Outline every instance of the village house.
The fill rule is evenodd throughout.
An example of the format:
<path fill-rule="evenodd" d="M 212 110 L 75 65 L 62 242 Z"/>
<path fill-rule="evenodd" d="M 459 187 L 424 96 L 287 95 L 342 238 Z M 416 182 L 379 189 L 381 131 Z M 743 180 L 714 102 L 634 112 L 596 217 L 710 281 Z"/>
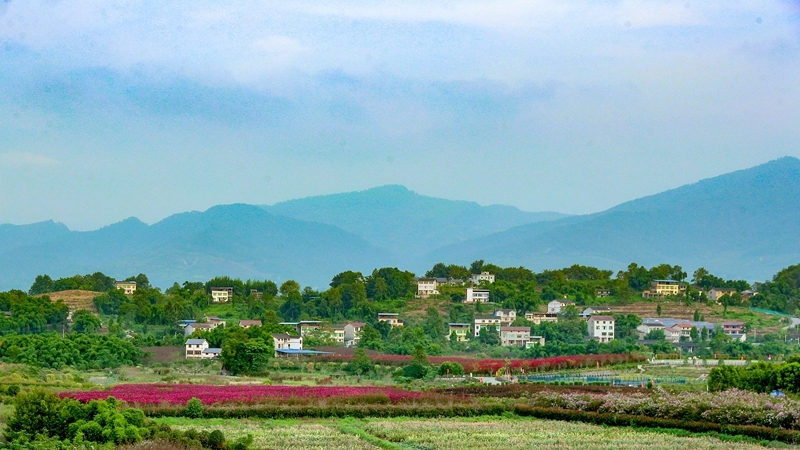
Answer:
<path fill-rule="evenodd" d="M 571 305 L 574 306 L 575 304 L 574 302 L 560 299 L 556 299 L 548 303 L 548 313 L 552 313 L 559 314 L 563 308 Z"/>
<path fill-rule="evenodd" d="M 211 293 L 212 302 L 217 303 L 223 303 L 227 302 L 233 298 L 233 287 L 213 287 L 210 289 Z"/>
<path fill-rule="evenodd" d="M 642 323 L 637 327 L 637 331 L 641 338 L 643 337 L 651 332 L 655 330 L 659 330 L 663 331 L 666 327 L 663 323 L 657 320 L 643 319 Z"/>
<path fill-rule="evenodd" d="M 299 321 L 297 324 L 297 331 L 302 337 L 312 332 L 319 331 L 321 328 L 322 321 L 308 320 L 306 321 Z"/>
<path fill-rule="evenodd" d="M 502 309 L 494 311 L 494 315 L 501 319 L 501 325 L 510 326 L 516 319 L 516 310 L 512 309 Z"/>
<path fill-rule="evenodd" d="M 743 302 L 749 301 L 752 297 L 758 294 L 757 292 L 748 289 L 741 292 L 740 294 Z"/>
<path fill-rule="evenodd" d="M 648 290 L 643 291 L 642 296 L 645 298 L 662 298 L 681 295 L 685 291 L 686 285 L 678 281 L 672 280 L 652 280 L 650 287 Z"/>
<path fill-rule="evenodd" d="M 262 300 L 263 296 L 263 293 L 258 290 L 254 289 L 251 289 L 250 292 L 250 296 L 252 296 L 256 298 L 256 300 Z"/>
<path fill-rule="evenodd" d="M 598 315 L 596 316 L 592 316 L 588 319 L 587 324 L 589 336 L 592 339 L 598 340 L 600 342 L 609 342 L 614 339 L 614 332 L 615 320 L 613 316 Z"/>
<path fill-rule="evenodd" d="M 740 321 L 727 321 L 722 323 L 722 332 L 730 336 L 737 335 L 742 335 L 744 332 L 744 322 Z"/>
<path fill-rule="evenodd" d="M 469 340 L 469 336 L 471 324 L 467 323 L 448 323 L 448 339 L 452 340 L 452 334 L 455 333 L 457 342 L 465 342 Z"/>
<path fill-rule="evenodd" d="M 474 336 L 478 337 L 482 328 L 487 327 L 493 327 L 497 330 L 501 325 L 501 318 L 492 314 L 491 316 L 475 316 L 474 321 Z"/>
<path fill-rule="evenodd" d="M 492 274 L 486 271 L 484 271 L 479 274 L 473 274 L 470 276 L 470 280 L 473 284 L 477 285 L 481 283 L 481 282 L 485 282 L 490 284 L 494 283 L 495 279 L 495 275 Z"/>
<path fill-rule="evenodd" d="M 478 289 L 471 287 L 466 288 L 466 293 L 464 303 L 484 303 L 489 302 L 490 291 L 485 289 Z"/>
<path fill-rule="evenodd" d="M 378 313 L 378 321 L 387 322 L 393 327 L 399 326 L 403 326 L 403 322 L 399 320 L 399 313 Z"/>
<path fill-rule="evenodd" d="M 709 301 L 718 302 L 720 298 L 724 295 L 728 295 L 730 296 L 736 293 L 736 289 L 728 288 L 713 288 L 708 291 L 706 295 Z"/>
<path fill-rule="evenodd" d="M 295 336 L 283 333 L 276 333 L 272 334 L 275 351 L 275 358 L 281 353 L 279 350 L 303 350 L 303 336 Z"/>
<path fill-rule="evenodd" d="M 501 343 L 501 346 L 508 347 L 513 346 L 525 348 L 530 340 L 530 327 L 501 326 L 499 330 Z"/>
<path fill-rule="evenodd" d="M 526 348 L 531 348 L 537 345 L 541 346 L 545 346 L 545 337 L 541 336 L 531 336 L 529 341 L 526 344 Z"/>
<path fill-rule="evenodd" d="M 586 308 L 581 312 L 579 316 L 583 318 L 587 318 L 593 315 L 600 314 L 607 314 L 611 312 L 610 308 L 607 306 L 592 306 Z"/>
<path fill-rule="evenodd" d="M 670 342 L 675 343 L 679 342 L 681 337 L 682 331 L 679 327 L 674 326 L 672 327 L 667 327 L 664 329 L 665 335 L 665 340 Z"/>
<path fill-rule="evenodd" d="M 193 322 L 187 323 L 184 328 L 184 332 L 186 336 L 191 335 L 195 330 L 204 331 L 209 331 L 214 329 L 220 326 L 224 326 L 226 322 L 219 320 L 214 321 L 209 319 L 211 318 L 206 318 L 206 322 Z"/>
<path fill-rule="evenodd" d="M 333 338 L 336 342 L 344 345 L 348 347 L 356 345 L 360 339 L 360 335 L 361 331 L 366 324 L 362 322 L 350 322 L 352 323 L 338 324 L 333 326 Z"/>
<path fill-rule="evenodd" d="M 558 323 L 558 313 L 528 312 L 524 315 L 526 319 L 536 325 L 538 325 L 544 322 Z"/>
<path fill-rule="evenodd" d="M 132 295 L 136 290 L 137 286 L 135 281 L 115 281 L 115 289 L 123 290 L 124 294 L 128 295 Z"/>
<path fill-rule="evenodd" d="M 691 331 L 694 326 L 693 324 L 686 322 L 682 322 L 673 326 L 673 328 L 677 328 L 681 332 L 680 336 L 686 340 L 689 340 L 691 336 Z"/>
<path fill-rule="evenodd" d="M 440 284 L 436 278 L 418 278 L 417 281 L 417 287 L 418 287 L 416 296 L 417 298 L 426 299 L 433 295 L 437 295 L 440 293 L 437 288 Z"/>
<path fill-rule="evenodd" d="M 239 326 L 246 329 L 246 328 L 250 328 L 252 326 L 258 326 L 258 327 L 262 326 L 262 321 L 260 320 L 240 320 L 239 322 Z"/>
<path fill-rule="evenodd" d="M 595 291 L 595 297 L 598 298 L 602 298 L 609 297 L 611 294 L 611 289 L 607 288 L 596 288 Z"/>
<path fill-rule="evenodd" d="M 206 339 L 188 339 L 185 344 L 185 358 L 202 359 L 210 359 L 218 357 L 221 353 L 221 349 L 217 348 L 210 348 Z"/>

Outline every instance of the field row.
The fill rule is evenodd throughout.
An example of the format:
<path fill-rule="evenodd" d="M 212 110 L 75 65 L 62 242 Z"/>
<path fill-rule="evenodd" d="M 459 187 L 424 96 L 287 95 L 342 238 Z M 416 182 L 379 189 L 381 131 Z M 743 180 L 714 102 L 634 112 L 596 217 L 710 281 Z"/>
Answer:
<path fill-rule="evenodd" d="M 555 449 L 582 448 L 587 450 L 604 449 L 636 449 L 647 448 L 652 450 L 697 449 L 720 449 L 735 450 L 764 448 L 753 443 L 723 441 L 710 436 L 692 436 L 686 437 L 650 431 L 642 431 L 629 428 L 614 428 L 576 423 L 533 419 L 480 417 L 472 419 L 370 419 L 359 421 L 348 419 L 340 421 L 292 421 L 213 419 L 158 419 L 178 429 L 221 429 L 230 439 L 250 435 L 254 437 L 253 449 L 260 450 L 293 448 L 314 449 L 347 449 L 414 448 L 438 450 L 458 450 L 466 448 L 473 450 L 495 450 L 499 448 L 528 448 Z"/>

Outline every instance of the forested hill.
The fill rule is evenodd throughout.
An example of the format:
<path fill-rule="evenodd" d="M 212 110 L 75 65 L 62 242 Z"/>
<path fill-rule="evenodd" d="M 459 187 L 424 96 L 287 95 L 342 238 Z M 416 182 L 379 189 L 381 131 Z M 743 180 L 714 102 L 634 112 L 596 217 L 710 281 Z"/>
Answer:
<path fill-rule="evenodd" d="M 384 253 L 359 237 L 332 226 L 274 215 L 257 206 L 243 205 L 216 206 L 206 211 L 177 214 L 151 226 L 132 218 L 91 232 L 77 232 L 42 224 L 0 228 L 0 290 L 29 286 L 37 274 L 47 273 L 57 277 L 99 271 L 120 276 L 132 273 L 148 273 L 156 286 L 169 286 L 175 281 L 208 279 L 222 273 L 233 273 L 236 277 L 281 280 L 295 278 L 320 287 L 327 285 L 331 275 L 349 269 L 365 270 L 377 267 L 389 258 Z M 24 235 L 26 228 L 48 228 L 50 232 L 37 234 L 35 238 L 10 244 L 9 234 Z"/>
<path fill-rule="evenodd" d="M 272 213 L 336 226 L 363 238 L 375 246 L 386 249 L 395 254 L 401 261 L 412 263 L 419 256 L 439 247 L 509 229 L 519 225 L 563 218 L 567 215 L 554 212 L 525 212 L 514 207 L 501 205 L 481 206 L 474 202 L 448 200 L 420 195 L 402 186 L 388 185 L 363 191 L 312 197 L 279 203 L 265 208 Z"/>
<path fill-rule="evenodd" d="M 537 270 L 577 263 L 617 269 L 625 267 L 632 260 L 651 266 L 666 261 L 676 261 L 685 267 L 704 267 L 726 277 L 753 280 L 766 279 L 782 268 L 800 261 L 800 159 L 785 157 L 756 167 L 708 179 L 658 194 L 624 203 L 601 213 L 524 226 L 437 250 L 428 255 L 426 262 L 484 259 L 505 265 L 522 265 Z"/>

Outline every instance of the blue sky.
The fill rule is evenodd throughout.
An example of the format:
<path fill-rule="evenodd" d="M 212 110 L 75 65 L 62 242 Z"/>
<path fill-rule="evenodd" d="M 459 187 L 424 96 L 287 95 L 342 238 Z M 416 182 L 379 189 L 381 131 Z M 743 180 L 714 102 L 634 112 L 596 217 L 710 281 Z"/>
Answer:
<path fill-rule="evenodd" d="M 584 213 L 602 210 L 621 202 L 788 155 L 800 156 L 800 1 L 577 1 L 571 0 L 426 2 L 222 2 L 0 0 L 0 223 L 24 224 L 53 218 L 75 229 L 93 229 L 134 215 L 151 223 L 177 212 L 236 202 L 262 203 L 397 183 L 426 195 L 514 205 L 523 209 Z"/>

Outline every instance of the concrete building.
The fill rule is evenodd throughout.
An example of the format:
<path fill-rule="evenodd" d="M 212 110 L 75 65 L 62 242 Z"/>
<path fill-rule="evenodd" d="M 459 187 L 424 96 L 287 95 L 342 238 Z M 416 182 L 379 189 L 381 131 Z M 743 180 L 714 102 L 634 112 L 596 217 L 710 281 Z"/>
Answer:
<path fill-rule="evenodd" d="M 591 339 L 595 339 L 601 342 L 609 342 L 614 339 L 614 332 L 615 320 L 613 316 L 596 315 L 589 318 L 587 322 L 588 332 Z"/>
<path fill-rule="evenodd" d="M 730 296 L 737 292 L 736 289 L 728 288 L 713 288 L 708 291 L 706 295 L 709 301 L 718 302 L 720 298 L 724 295 L 728 295 Z"/>
<path fill-rule="evenodd" d="M 476 316 L 474 319 L 474 327 L 473 329 L 475 337 L 478 337 L 482 328 L 491 326 L 498 330 L 501 325 L 501 318 L 492 314 L 491 316 Z"/>
<path fill-rule="evenodd" d="M 534 324 L 538 325 L 544 322 L 558 323 L 558 313 L 529 312 L 524 315 L 526 319 Z"/>
<path fill-rule="evenodd" d="M 416 297 L 423 299 L 429 298 L 431 296 L 439 294 L 438 288 L 439 284 L 440 284 L 436 278 L 418 278 L 417 281 L 417 288 L 418 286 Z"/>
<path fill-rule="evenodd" d="M 512 309 L 502 309 L 494 311 L 494 315 L 501 319 L 501 325 L 510 326 L 516 319 L 516 310 Z"/>
<path fill-rule="evenodd" d="M 499 332 L 500 334 L 501 346 L 508 347 L 513 346 L 525 348 L 530 340 L 530 327 L 501 326 Z"/>
<path fill-rule="evenodd" d="M 260 320 L 240 320 L 239 322 L 239 326 L 243 328 L 248 328 L 252 326 L 262 326 L 262 321 Z"/>
<path fill-rule="evenodd" d="M 378 321 L 387 322 L 393 327 L 399 326 L 403 326 L 403 322 L 399 320 L 399 313 L 378 313 Z"/>
<path fill-rule="evenodd" d="M 559 314 L 564 307 L 571 306 L 575 306 L 575 302 L 560 299 L 556 299 L 548 303 L 548 313 L 552 313 Z"/>
<path fill-rule="evenodd" d="M 233 297 L 233 287 L 213 287 L 209 290 L 211 291 L 212 302 L 217 303 L 224 303 L 230 301 Z"/>
<path fill-rule="evenodd" d="M 284 349 L 295 350 L 302 350 L 303 344 L 303 337 L 290 335 L 283 333 L 277 333 L 272 335 L 274 344 L 275 352 L 275 357 L 279 356 L 278 355 L 278 350 Z"/>
<path fill-rule="evenodd" d="M 115 288 L 124 291 L 124 294 L 128 295 L 132 295 L 136 290 L 137 286 L 135 281 L 115 281 Z"/>
<path fill-rule="evenodd" d="M 452 339 L 452 334 L 455 333 L 458 342 L 465 342 L 469 340 L 470 329 L 473 324 L 465 323 L 448 323 L 448 339 Z"/>
<path fill-rule="evenodd" d="M 478 274 L 473 274 L 470 276 L 470 280 L 472 283 L 477 285 L 483 282 L 490 283 L 488 284 L 494 283 L 495 279 L 495 275 L 485 271 Z"/>
<path fill-rule="evenodd" d="M 464 303 L 484 303 L 489 302 L 490 295 L 490 291 L 485 289 L 479 289 L 471 287 L 466 288 L 466 293 Z"/>

